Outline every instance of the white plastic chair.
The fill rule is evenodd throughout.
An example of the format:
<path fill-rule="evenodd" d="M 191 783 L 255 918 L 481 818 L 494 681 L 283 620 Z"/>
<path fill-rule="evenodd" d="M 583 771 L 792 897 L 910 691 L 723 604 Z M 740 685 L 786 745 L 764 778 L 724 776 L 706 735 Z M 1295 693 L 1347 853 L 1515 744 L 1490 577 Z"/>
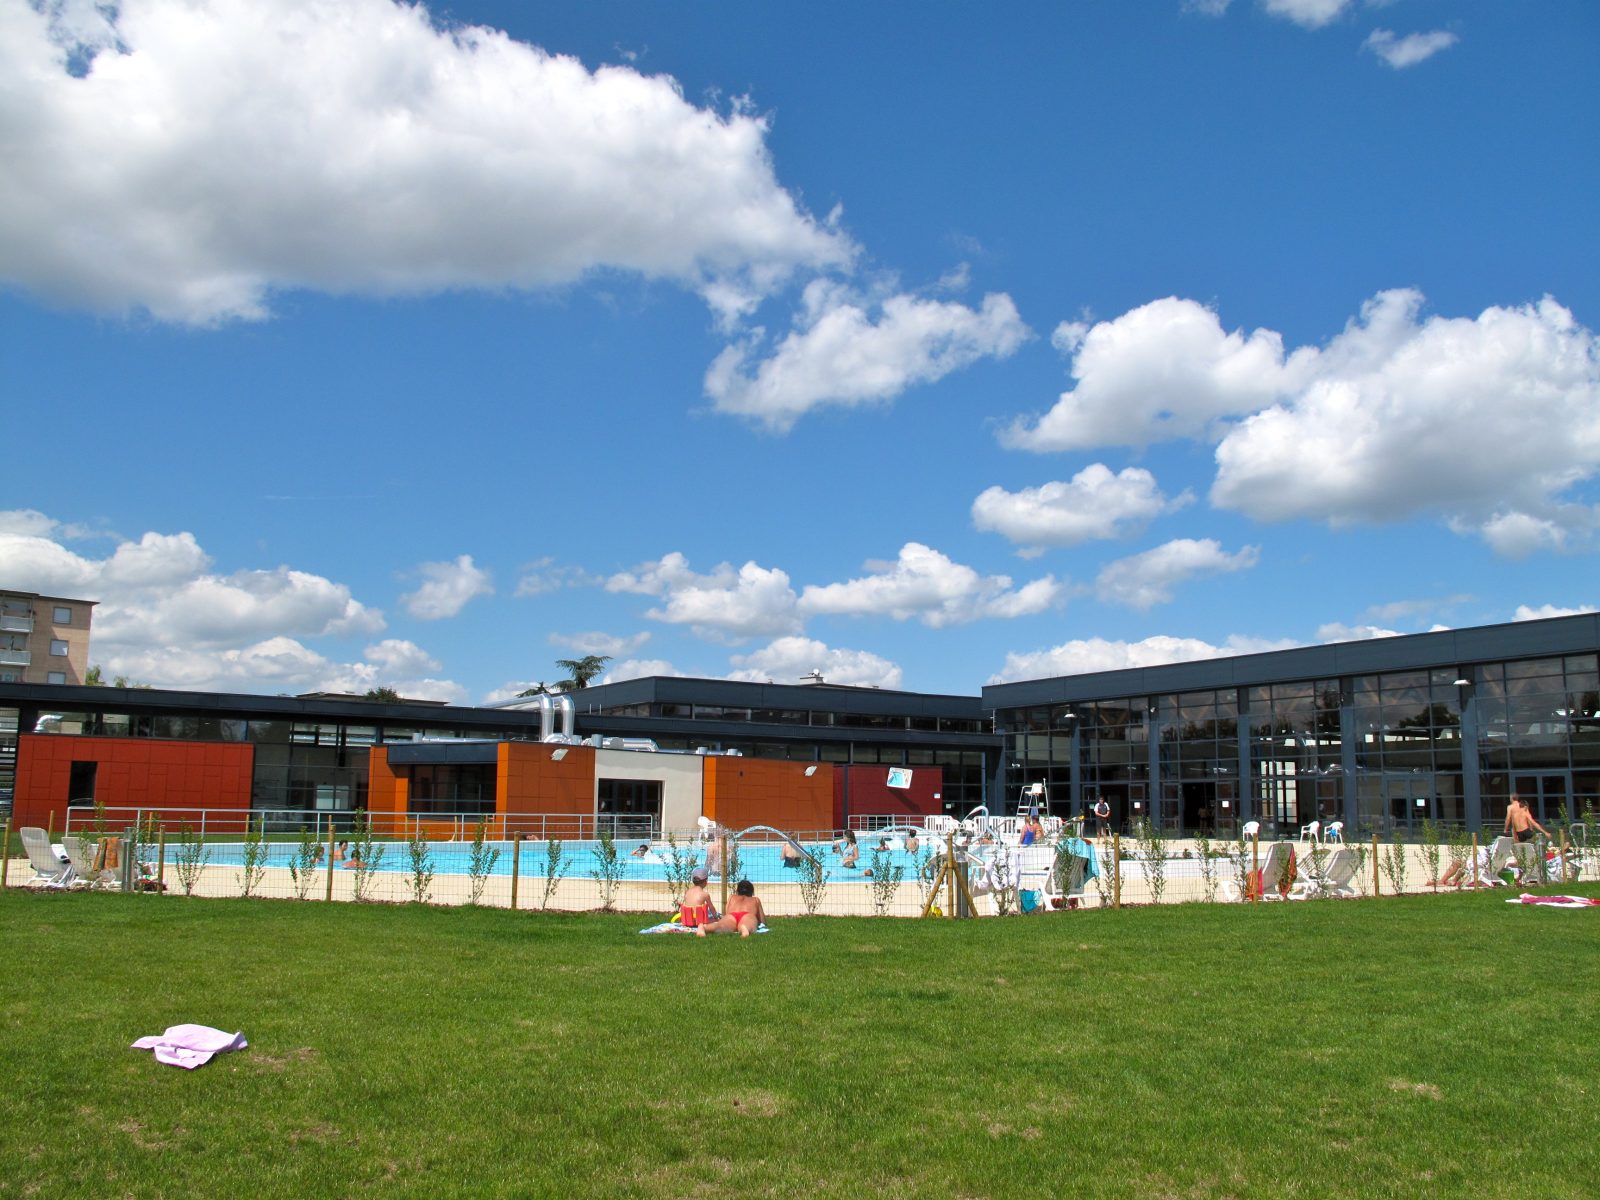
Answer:
<path fill-rule="evenodd" d="M 1343 844 L 1342 832 L 1344 827 L 1344 821 L 1334 821 L 1329 823 L 1323 833 L 1323 839 L 1325 843 L 1337 842 Z"/>
<path fill-rule="evenodd" d="M 1260 833 L 1260 822 L 1253 820 L 1243 824 L 1241 836 L 1245 840 L 1250 840 L 1258 837 Z"/>
<path fill-rule="evenodd" d="M 1321 841 L 1321 833 L 1322 825 L 1320 820 L 1314 820 L 1300 827 L 1298 838 L 1302 843 L 1316 843 Z"/>

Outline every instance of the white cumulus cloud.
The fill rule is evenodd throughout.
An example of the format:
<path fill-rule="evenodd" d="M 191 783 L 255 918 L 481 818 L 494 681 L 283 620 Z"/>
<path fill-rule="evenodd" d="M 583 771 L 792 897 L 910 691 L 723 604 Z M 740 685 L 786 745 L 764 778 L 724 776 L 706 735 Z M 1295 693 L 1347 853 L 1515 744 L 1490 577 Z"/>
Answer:
<path fill-rule="evenodd" d="M 1549 604 L 1538 606 L 1519 605 L 1515 611 L 1512 621 L 1519 622 L 1600 612 L 1600 608 L 1593 606 L 1562 607 Z"/>
<path fill-rule="evenodd" d="M 338 661 L 305 644 L 306 639 L 363 637 L 384 629 L 383 613 L 356 600 L 346 585 L 286 566 L 219 573 L 192 533 L 148 533 L 118 542 L 103 558 L 78 554 L 52 539 L 71 528 L 31 513 L 0 513 L 0 530 L 35 530 L 43 533 L 0 532 L 0 577 L 12 588 L 97 601 L 92 623 L 90 657 L 110 677 L 119 675 L 157 687 L 242 692 L 362 691 L 386 685 L 409 697 L 458 701 L 464 693 L 455 682 L 433 677 L 441 665 L 413 642 L 388 638 L 368 644 L 354 661 Z"/>
<path fill-rule="evenodd" d="M 1215 539 L 1175 539 L 1151 550 L 1110 563 L 1100 571 L 1095 584 L 1096 595 L 1104 602 L 1124 605 L 1141 610 L 1172 601 L 1175 589 L 1188 580 L 1202 576 L 1246 570 L 1255 566 L 1259 558 L 1259 548 L 1249 546 L 1229 555 Z"/>
<path fill-rule="evenodd" d="M 633 654 L 650 640 L 652 635 L 647 631 L 627 636 L 611 635 L 597 630 L 572 634 L 550 634 L 547 639 L 550 644 L 568 649 L 579 655 L 599 655 L 615 659 Z"/>
<path fill-rule="evenodd" d="M 1071 640 L 1045 650 L 1008 653 L 1003 668 L 985 682 L 992 684 L 1154 666 L 1172 663 L 1194 661 L 1294 648 L 1299 643 L 1233 636 L 1220 646 L 1197 639 L 1158 635 L 1134 642 L 1095 638 Z"/>
<path fill-rule="evenodd" d="M 1397 631 L 1373 625 L 1361 625 L 1353 626 L 1336 622 L 1320 625 L 1316 632 L 1316 640 L 1320 643 L 1330 643 L 1371 640 L 1401 636 Z"/>
<path fill-rule="evenodd" d="M 1582 542 L 1596 527 L 1596 510 L 1571 502 L 1567 491 L 1600 471 L 1600 340 L 1552 298 L 1517 308 L 1490 307 L 1476 318 L 1421 317 L 1422 296 L 1412 290 L 1382 292 L 1324 349 L 1297 352 L 1287 371 L 1295 384 L 1286 398 L 1230 428 L 1217 447 L 1212 503 L 1263 520 L 1313 519 L 1339 524 L 1437 514 L 1462 530 L 1476 529 L 1496 548 L 1509 555 Z"/>
<path fill-rule="evenodd" d="M 0 127 L 5 128 L 6 168 L 0 175 L 0 277 L 57 303 L 195 324 L 264 316 L 275 290 L 306 288 L 334 294 L 407 295 L 465 288 L 549 288 L 610 268 L 697 289 L 724 320 L 744 313 L 793 274 L 848 266 L 856 251 L 845 235 L 807 215 L 777 182 L 767 147 L 768 123 L 739 103 L 723 114 L 687 103 L 675 81 L 620 66 L 588 67 L 487 28 L 447 24 L 419 4 L 374 0 L 131 0 L 91 5 L 78 3 L 0 4 Z"/>
<path fill-rule="evenodd" d="M 1372 32 L 1363 44 L 1364 48 L 1374 53 L 1390 67 L 1398 70 L 1413 66 L 1456 44 L 1458 37 L 1453 32 L 1435 31 L 1400 36 L 1387 29 L 1377 29 Z"/>
<path fill-rule="evenodd" d="M 682 553 L 672 552 L 655 562 L 644 564 L 633 571 L 617 573 L 605 582 L 608 591 L 649 595 L 661 598 L 664 603 L 647 611 L 646 617 L 668 623 L 689 626 L 694 635 L 716 641 L 735 642 L 758 636 L 798 633 L 801 623 L 787 573 L 748 562 L 736 569 L 729 562 L 718 565 L 708 576 L 695 573 Z"/>
<path fill-rule="evenodd" d="M 998 533 L 1020 546 L 1021 557 L 1036 557 L 1048 547 L 1070 547 L 1087 541 L 1119 538 L 1136 534 L 1158 515 L 1173 511 L 1194 499 L 1188 491 L 1170 499 L 1161 492 L 1151 471 L 1130 467 L 1114 474 L 1105 464 L 1094 463 L 1080 471 L 1070 481 L 1055 481 L 1013 492 L 996 485 L 985 490 L 974 500 L 971 511 L 975 528 Z"/>
<path fill-rule="evenodd" d="M 832 648 L 818 640 L 797 636 L 777 638 L 765 647 L 749 654 L 732 656 L 731 662 L 734 668 L 725 678 L 758 682 L 795 683 L 813 670 L 820 670 L 826 682 L 834 684 L 877 687 L 892 690 L 901 688 L 903 673 L 898 665 L 871 652 Z"/>
<path fill-rule="evenodd" d="M 1253 413 L 1277 398 L 1285 387 L 1282 337 L 1273 331 L 1225 331 L 1216 313 L 1193 300 L 1170 297 L 1153 301 L 1107 322 L 1061 324 L 1051 339 L 1058 349 L 1073 356 L 1070 371 L 1077 383 L 1048 412 L 1033 420 L 1019 417 L 1001 431 L 1001 443 L 1013 448 L 1041 452 L 1113 446 L 1142 446 L 1170 438 L 1205 437 L 1220 419 Z"/>
<path fill-rule="evenodd" d="M 490 573 L 478 567 L 470 555 L 460 555 L 452 562 L 423 562 L 416 570 L 425 580 L 416 591 L 401 596 L 401 602 L 411 615 L 423 620 L 437 620 L 457 616 L 473 598 L 494 593 Z"/>
<path fill-rule="evenodd" d="M 971 567 L 954 562 L 945 555 L 917 542 L 905 543 L 895 562 L 867 562 L 868 576 L 840 583 L 806 586 L 798 604 L 806 615 L 887 616 L 897 620 L 916 618 L 932 629 L 987 618 L 1005 618 L 1034 614 L 1061 604 L 1066 590 L 1050 575 L 1015 588 L 1009 576 L 982 576 Z"/>
<path fill-rule="evenodd" d="M 1030 336 L 1009 296 L 991 293 L 975 308 L 898 293 L 875 303 L 836 283 L 817 279 L 807 286 L 796 329 L 787 334 L 768 357 L 751 366 L 763 346 L 760 332 L 721 351 L 706 373 L 705 389 L 717 411 L 746 417 L 775 432 L 786 432 L 806 413 L 823 406 L 849 407 L 891 400 L 913 385 L 932 382 L 985 357 L 1007 358 Z"/>
<path fill-rule="evenodd" d="M 1314 29 L 1324 27 L 1339 17 L 1344 10 L 1351 5 L 1351 0 L 1261 0 L 1262 6 L 1269 14 L 1287 19 L 1305 28 Z"/>

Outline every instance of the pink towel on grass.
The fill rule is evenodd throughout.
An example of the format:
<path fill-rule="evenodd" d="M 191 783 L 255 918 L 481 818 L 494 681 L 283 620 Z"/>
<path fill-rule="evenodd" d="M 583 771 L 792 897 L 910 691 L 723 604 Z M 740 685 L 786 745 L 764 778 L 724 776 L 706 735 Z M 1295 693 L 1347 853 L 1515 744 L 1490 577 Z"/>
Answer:
<path fill-rule="evenodd" d="M 194 1024 L 181 1024 L 167 1028 L 162 1035 L 143 1037 L 132 1044 L 132 1048 L 153 1050 L 156 1061 L 192 1070 L 210 1061 L 215 1054 L 245 1048 L 248 1044 L 241 1032 L 229 1033 L 206 1026 Z"/>

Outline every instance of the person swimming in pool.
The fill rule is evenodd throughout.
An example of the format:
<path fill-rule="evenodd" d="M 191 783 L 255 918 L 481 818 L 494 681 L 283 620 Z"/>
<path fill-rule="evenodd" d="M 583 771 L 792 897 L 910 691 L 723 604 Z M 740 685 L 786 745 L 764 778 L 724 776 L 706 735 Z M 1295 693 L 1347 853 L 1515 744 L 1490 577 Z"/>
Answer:
<path fill-rule="evenodd" d="M 649 852 L 649 847 L 647 843 L 641 843 L 632 851 L 630 856 L 634 858 L 645 858 Z"/>
<path fill-rule="evenodd" d="M 765 912 L 761 901 L 755 894 L 753 884 L 748 880 L 740 880 L 735 886 L 735 895 L 730 898 L 728 912 L 718 920 L 699 926 L 695 931 L 697 935 L 703 937 L 710 933 L 737 933 L 742 937 L 747 937 L 765 924 Z"/>

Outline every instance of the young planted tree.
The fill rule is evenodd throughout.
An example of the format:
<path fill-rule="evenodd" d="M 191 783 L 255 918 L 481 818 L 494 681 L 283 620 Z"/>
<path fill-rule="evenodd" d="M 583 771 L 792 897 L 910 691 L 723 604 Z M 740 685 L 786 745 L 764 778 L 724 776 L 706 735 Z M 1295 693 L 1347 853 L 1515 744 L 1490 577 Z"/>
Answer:
<path fill-rule="evenodd" d="M 299 900 L 306 900 L 320 859 L 321 846 L 316 836 L 303 824 L 299 830 L 299 839 L 289 865 L 291 880 L 295 898 Z"/>
<path fill-rule="evenodd" d="M 542 871 L 543 877 L 543 887 L 540 908 L 545 911 L 573 861 L 572 856 L 565 854 L 562 842 L 558 839 L 552 839 L 547 843 Z"/>
<path fill-rule="evenodd" d="M 180 825 L 178 833 L 178 843 L 175 848 L 174 863 L 175 873 L 185 896 L 192 896 L 205 867 L 210 861 L 211 851 L 202 838 L 198 836 L 192 826 L 186 822 Z"/>
<path fill-rule="evenodd" d="M 491 844 L 487 838 L 487 818 L 480 818 L 475 825 L 469 852 L 469 876 L 470 884 L 469 903 L 475 905 L 480 902 L 488 878 L 494 871 L 502 852 L 499 846 Z"/>
<path fill-rule="evenodd" d="M 236 877 L 241 887 L 241 896 L 249 898 L 259 886 L 264 876 L 269 849 L 264 830 L 264 818 L 258 818 L 255 822 L 249 823 L 242 846 L 242 870 Z"/>
<path fill-rule="evenodd" d="M 414 902 L 421 904 L 431 899 L 431 887 L 435 874 L 433 857 L 431 847 L 419 822 L 412 830 L 405 842 L 410 888 Z"/>

